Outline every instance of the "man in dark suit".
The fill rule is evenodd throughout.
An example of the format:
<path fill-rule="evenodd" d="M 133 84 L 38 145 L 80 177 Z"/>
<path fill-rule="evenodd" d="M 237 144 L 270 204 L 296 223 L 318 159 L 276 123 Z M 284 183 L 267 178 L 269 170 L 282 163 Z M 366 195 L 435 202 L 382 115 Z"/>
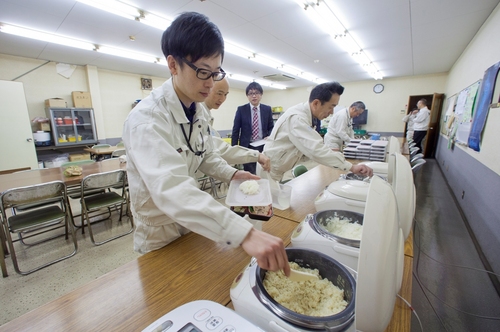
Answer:
<path fill-rule="evenodd" d="M 235 117 L 232 132 L 232 145 L 238 145 L 262 152 L 264 145 L 255 147 L 249 144 L 251 143 L 266 138 L 269 136 L 274 126 L 271 107 L 260 103 L 263 94 L 263 90 L 260 84 L 256 82 L 251 82 L 246 89 L 246 93 L 249 103 L 238 107 Z M 244 164 L 244 170 L 256 174 L 256 162 Z"/>

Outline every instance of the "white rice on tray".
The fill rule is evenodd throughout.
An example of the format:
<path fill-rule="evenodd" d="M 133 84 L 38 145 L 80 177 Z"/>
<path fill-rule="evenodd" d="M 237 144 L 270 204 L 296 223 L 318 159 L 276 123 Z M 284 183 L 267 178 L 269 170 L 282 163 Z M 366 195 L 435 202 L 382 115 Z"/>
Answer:
<path fill-rule="evenodd" d="M 259 191 L 259 187 L 260 187 L 257 181 L 255 180 L 249 180 L 242 182 L 239 186 L 240 191 L 241 191 L 246 195 L 254 195 L 258 193 Z"/>
<path fill-rule="evenodd" d="M 317 269 L 302 268 L 296 262 L 290 262 L 290 267 L 295 270 L 307 272 L 317 275 L 320 279 L 295 282 L 286 277 L 282 271 L 275 272 L 267 271 L 263 283 L 266 290 L 271 296 L 276 301 L 283 306 L 297 313 L 309 316 L 321 317 L 334 315 L 344 310 L 348 304 L 344 299 L 344 291 L 339 288 L 327 279 L 323 279 L 319 274 Z"/>
<path fill-rule="evenodd" d="M 330 233 L 344 238 L 356 240 L 361 240 L 363 226 L 357 222 L 351 223 L 351 219 L 345 218 L 341 219 L 337 216 L 327 218 L 324 228 Z"/>

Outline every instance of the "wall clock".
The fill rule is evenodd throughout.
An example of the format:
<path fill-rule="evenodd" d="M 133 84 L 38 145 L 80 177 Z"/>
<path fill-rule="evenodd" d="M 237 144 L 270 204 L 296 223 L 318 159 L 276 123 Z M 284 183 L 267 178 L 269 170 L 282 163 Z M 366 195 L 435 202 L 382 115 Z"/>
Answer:
<path fill-rule="evenodd" d="M 379 84 L 374 85 L 373 90 L 374 92 L 378 94 L 382 92 L 384 89 L 384 85 L 379 83 Z"/>
<path fill-rule="evenodd" d="M 145 78 L 141 78 L 141 86 L 143 90 L 152 90 L 152 79 Z"/>

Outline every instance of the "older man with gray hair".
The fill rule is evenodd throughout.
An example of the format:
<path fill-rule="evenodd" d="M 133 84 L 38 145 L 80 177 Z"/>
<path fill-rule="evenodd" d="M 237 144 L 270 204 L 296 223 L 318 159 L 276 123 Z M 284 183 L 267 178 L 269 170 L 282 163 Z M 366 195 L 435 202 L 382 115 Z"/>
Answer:
<path fill-rule="evenodd" d="M 354 133 L 352 119 L 362 114 L 366 108 L 364 103 L 360 101 L 356 101 L 348 109 L 346 108 L 334 113 L 329 123 L 327 131 L 324 137 L 324 143 L 333 150 L 338 151 L 342 151 L 343 145 L 349 143 L 354 137 Z"/>

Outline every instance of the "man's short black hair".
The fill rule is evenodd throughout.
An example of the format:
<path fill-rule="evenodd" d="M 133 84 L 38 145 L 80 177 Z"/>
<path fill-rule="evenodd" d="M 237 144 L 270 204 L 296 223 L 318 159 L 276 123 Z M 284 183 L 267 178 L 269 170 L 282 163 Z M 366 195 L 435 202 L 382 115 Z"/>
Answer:
<path fill-rule="evenodd" d="M 170 55 L 174 57 L 182 67 L 183 63 L 180 59 L 190 57 L 189 61 L 194 62 L 204 57 L 211 57 L 221 55 L 223 60 L 224 52 L 224 42 L 219 29 L 214 23 L 210 22 L 207 16 L 196 12 L 184 12 L 176 18 L 168 28 L 164 31 L 161 42 L 162 50 L 165 58 Z"/>
<path fill-rule="evenodd" d="M 367 108 L 366 107 L 364 103 L 360 101 L 357 101 L 350 105 L 352 106 L 349 107 L 354 107 L 359 113 L 359 111 L 363 111 Z"/>
<path fill-rule="evenodd" d="M 258 90 L 262 95 L 263 93 L 263 89 L 261 85 L 259 83 L 255 82 L 252 82 L 247 86 L 246 91 L 246 95 L 248 95 L 249 91 L 252 90 Z"/>
<path fill-rule="evenodd" d="M 333 94 L 343 95 L 344 87 L 337 82 L 327 82 L 318 85 L 312 89 L 309 99 L 309 103 L 312 103 L 316 98 L 320 101 L 322 105 L 327 102 L 331 99 Z"/>

